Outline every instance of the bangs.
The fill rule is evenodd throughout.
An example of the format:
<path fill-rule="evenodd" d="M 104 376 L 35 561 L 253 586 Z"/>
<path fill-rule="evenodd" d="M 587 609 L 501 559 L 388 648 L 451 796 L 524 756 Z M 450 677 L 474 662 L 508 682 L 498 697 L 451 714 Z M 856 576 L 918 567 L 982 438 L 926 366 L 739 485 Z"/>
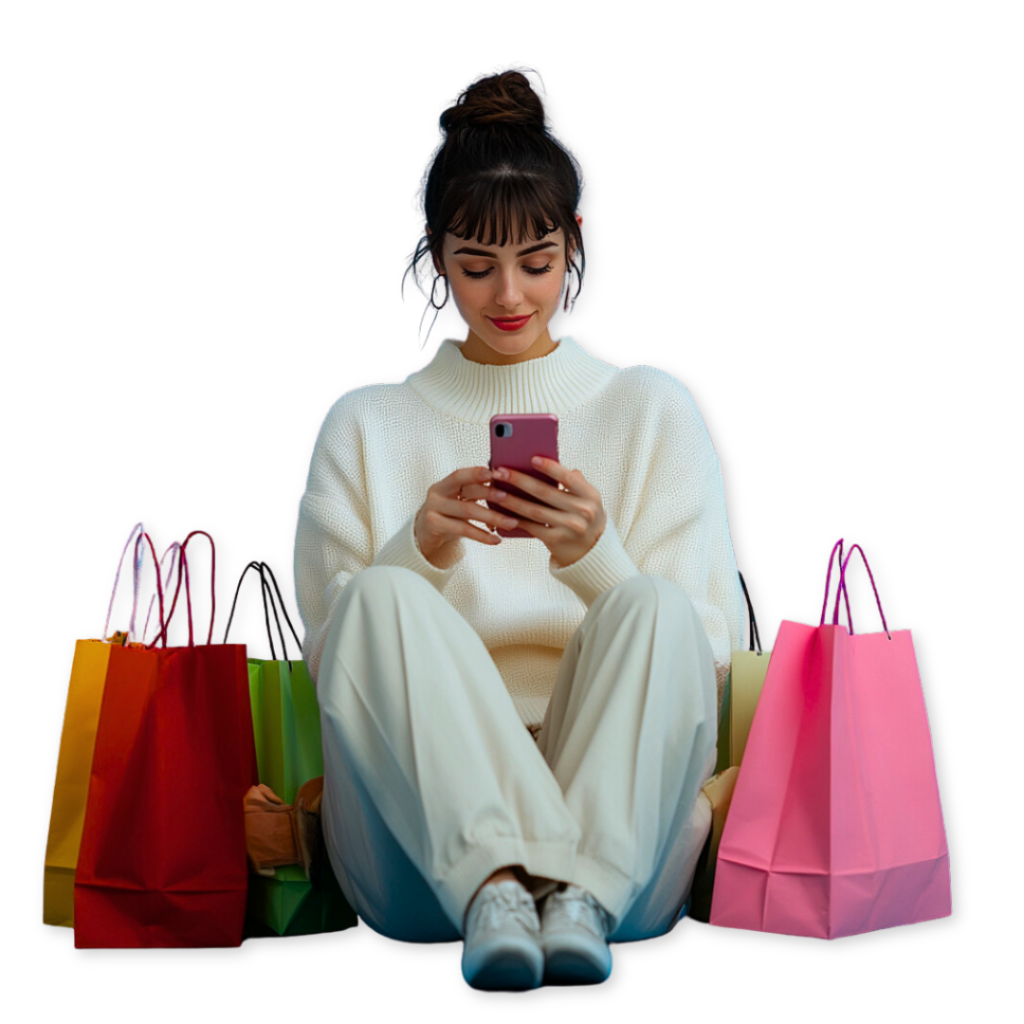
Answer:
<path fill-rule="evenodd" d="M 507 245 L 512 234 L 516 231 L 515 244 L 522 244 L 528 237 L 538 240 L 560 228 L 556 198 L 541 180 L 514 174 L 499 169 L 474 181 L 463 193 L 464 206 L 453 214 L 448 231 L 463 240 L 477 240 L 484 245 Z"/>

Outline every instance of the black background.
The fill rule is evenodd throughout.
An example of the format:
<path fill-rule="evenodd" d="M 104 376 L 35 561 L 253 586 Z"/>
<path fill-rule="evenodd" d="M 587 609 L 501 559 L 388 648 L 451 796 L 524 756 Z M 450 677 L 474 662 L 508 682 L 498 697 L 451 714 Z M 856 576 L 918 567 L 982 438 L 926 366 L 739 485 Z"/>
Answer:
<path fill-rule="evenodd" d="M 825 57 L 748 69 L 739 61 L 684 76 L 674 67 L 616 66 L 550 49 L 532 53 L 548 83 L 551 117 L 583 162 L 588 281 L 574 315 L 557 314 L 550 328 L 618 367 L 645 364 L 667 370 L 690 388 L 721 456 L 733 545 L 767 647 L 781 618 L 817 622 L 828 550 L 841 535 L 864 546 L 891 628 L 912 629 L 929 711 L 955 880 L 954 918 L 830 943 L 727 931 L 687 922 L 665 940 L 615 947 L 615 973 L 598 995 L 643 995 L 657 989 L 698 992 L 711 1013 L 729 988 L 798 991 L 803 978 L 833 981 L 845 999 L 903 977 L 903 963 L 936 959 L 965 927 L 966 800 L 953 794 L 967 677 L 949 600 L 955 589 L 938 543 L 964 503 L 948 425 L 952 378 L 935 354 L 958 330 L 949 281 L 951 212 L 937 213 L 955 175 L 952 162 L 959 112 L 954 69 L 924 81 L 880 46 L 869 75 L 852 62 L 846 74 L 827 75 Z M 411 284 L 399 295 L 402 263 L 420 227 L 408 204 L 435 137 L 439 105 L 491 62 L 486 55 L 357 66 L 325 53 L 215 58 L 196 42 L 196 52 L 159 60 L 145 46 L 82 64 L 47 104 L 47 162 L 33 149 L 26 158 L 46 182 L 48 237 L 39 271 L 58 287 L 38 311 L 35 338 L 61 337 L 71 353 L 50 365 L 43 407 L 56 422 L 54 471 L 42 475 L 47 560 L 70 584 L 57 600 L 49 588 L 50 640 L 36 654 L 42 797 L 33 805 L 30 862 L 41 860 L 65 689 L 76 637 L 99 636 L 119 554 L 133 522 L 143 518 L 160 551 L 192 528 L 206 528 L 217 541 L 217 642 L 243 564 L 266 558 L 289 595 L 296 514 L 315 432 L 335 397 L 354 386 L 401 379 L 426 364 L 441 338 L 466 336 L 455 310 L 443 312 L 422 355 L 415 338 L 424 303 Z M 351 993 L 386 967 L 392 996 L 472 995 L 459 978 L 459 945 L 409 946 L 386 942 L 361 926 L 349 933 L 248 942 L 240 952 L 196 951 L 172 959 L 184 987 L 204 976 L 238 991 L 254 966 L 271 965 L 284 976 L 336 977 Z M 71 933 L 37 926 L 37 948 L 61 959 L 61 971 L 103 979 L 123 971 L 125 953 L 74 953 Z M 849 580 L 858 631 L 881 628 L 860 560 Z M 204 638 L 209 606 L 203 540 L 191 549 L 198 639 Z M 252 605 L 232 635 L 263 656 L 259 617 Z M 168 955 L 130 953 L 133 973 L 161 978 Z M 131 594 L 126 571 L 112 625 L 126 627 Z M 170 642 L 184 643 L 184 615 L 177 613 Z M 146 564 L 142 597 L 152 593 L 152 565 Z M 580 992 L 548 992 L 539 998 L 578 998 Z"/>

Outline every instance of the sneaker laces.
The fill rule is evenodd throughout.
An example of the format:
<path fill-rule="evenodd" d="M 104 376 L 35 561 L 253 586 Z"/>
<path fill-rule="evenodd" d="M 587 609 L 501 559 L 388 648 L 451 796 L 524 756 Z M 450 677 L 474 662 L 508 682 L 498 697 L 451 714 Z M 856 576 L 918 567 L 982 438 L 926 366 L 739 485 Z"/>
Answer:
<path fill-rule="evenodd" d="M 552 893 L 548 896 L 545 908 L 545 916 L 550 915 L 550 923 L 554 923 L 557 916 L 573 924 L 581 924 L 593 932 L 596 918 L 597 927 L 601 930 L 600 938 L 607 938 L 610 929 L 611 919 L 609 914 L 595 897 L 587 890 L 570 883 L 564 891 Z"/>
<path fill-rule="evenodd" d="M 482 929 L 491 929 L 500 926 L 503 919 L 510 915 L 521 924 L 530 934 L 537 934 L 539 921 L 532 897 L 518 881 L 506 880 L 500 883 L 490 883 L 486 885 L 476 899 L 474 909 L 477 916 L 476 927 Z"/>

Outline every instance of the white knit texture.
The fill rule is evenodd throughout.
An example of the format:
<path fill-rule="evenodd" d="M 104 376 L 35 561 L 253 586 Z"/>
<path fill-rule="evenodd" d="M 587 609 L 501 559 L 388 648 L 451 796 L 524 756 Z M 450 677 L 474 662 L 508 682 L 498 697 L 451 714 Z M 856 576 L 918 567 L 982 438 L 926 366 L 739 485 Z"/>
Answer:
<path fill-rule="evenodd" d="M 426 577 L 480 635 L 527 726 L 542 721 L 563 652 L 592 601 L 606 589 L 637 573 L 660 575 L 680 585 L 695 605 L 714 654 L 720 702 L 733 651 L 742 646 L 744 603 L 730 536 L 718 456 L 689 391 L 671 375 L 648 365 L 620 369 L 590 355 L 568 336 L 547 356 L 508 366 L 481 365 L 464 358 L 459 341 L 445 340 L 431 362 L 399 384 L 370 385 L 346 393 L 329 410 L 315 445 L 297 524 L 295 571 L 298 605 L 305 628 L 303 654 L 314 681 L 333 610 L 346 584 L 357 572 L 373 564 L 405 565 Z M 430 486 L 456 469 L 488 465 L 490 416 L 524 412 L 555 413 L 559 419 L 559 462 L 580 472 L 599 492 L 609 521 L 598 543 L 579 561 L 560 569 L 538 539 L 505 539 L 497 547 L 461 538 L 447 550 L 444 568 L 436 568 L 419 552 L 412 524 Z"/>

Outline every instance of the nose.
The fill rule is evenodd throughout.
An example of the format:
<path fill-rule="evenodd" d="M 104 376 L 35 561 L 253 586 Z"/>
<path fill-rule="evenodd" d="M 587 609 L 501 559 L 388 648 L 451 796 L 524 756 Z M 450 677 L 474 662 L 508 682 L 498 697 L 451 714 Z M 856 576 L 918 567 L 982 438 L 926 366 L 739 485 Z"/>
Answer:
<path fill-rule="evenodd" d="M 500 273 L 498 280 L 498 289 L 495 297 L 497 304 L 509 309 L 514 309 L 522 303 L 523 295 L 522 290 L 516 284 L 514 270 L 508 270 Z"/>

